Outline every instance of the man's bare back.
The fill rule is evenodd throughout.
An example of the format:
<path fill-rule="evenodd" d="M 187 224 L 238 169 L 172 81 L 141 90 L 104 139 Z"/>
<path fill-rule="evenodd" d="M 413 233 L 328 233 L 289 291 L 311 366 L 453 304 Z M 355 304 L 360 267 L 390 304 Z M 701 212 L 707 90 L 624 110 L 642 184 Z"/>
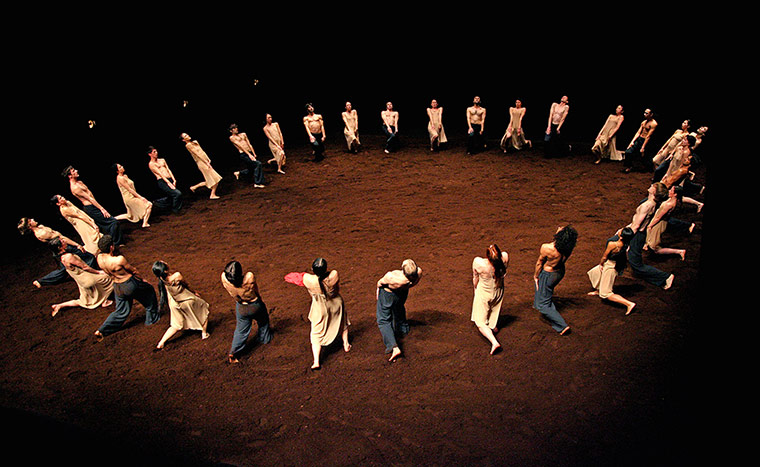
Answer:
<path fill-rule="evenodd" d="M 116 256 L 110 254 L 100 253 L 97 257 L 97 262 L 100 268 L 113 279 L 114 282 L 119 283 L 123 283 L 132 278 L 132 276 L 137 274 L 137 271 L 128 263 L 124 257 L 120 255 Z"/>

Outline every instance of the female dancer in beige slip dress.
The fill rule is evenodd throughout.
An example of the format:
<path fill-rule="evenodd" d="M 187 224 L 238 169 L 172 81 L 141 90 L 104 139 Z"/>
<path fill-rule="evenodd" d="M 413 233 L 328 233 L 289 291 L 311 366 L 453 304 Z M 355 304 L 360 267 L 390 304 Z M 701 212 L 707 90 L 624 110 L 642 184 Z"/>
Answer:
<path fill-rule="evenodd" d="M 618 105 L 614 114 L 609 115 L 603 127 L 597 136 L 594 144 L 592 148 L 592 152 L 597 155 L 597 159 L 594 164 L 599 164 L 603 158 L 617 161 L 622 160 L 622 156 L 621 152 L 617 150 L 616 143 L 616 135 L 624 120 L 622 105 Z"/>
<path fill-rule="evenodd" d="M 286 158 L 284 148 L 284 141 L 280 127 L 277 122 L 273 122 L 273 118 L 271 114 L 266 114 L 266 124 L 263 129 L 264 132 L 268 139 L 268 144 L 273 156 L 267 163 L 277 162 L 277 172 L 282 174 L 286 173 L 282 169 L 285 163 Z"/>
<path fill-rule="evenodd" d="M 210 199 L 220 199 L 216 194 L 218 185 L 222 178 L 212 167 L 210 159 L 197 141 L 191 139 L 187 133 L 181 133 L 180 138 L 186 144 L 184 145 L 195 161 L 205 180 L 189 188 L 194 192 L 200 187 L 205 186 L 211 190 Z"/>
<path fill-rule="evenodd" d="M 66 252 L 66 244 L 56 237 L 48 243 L 56 254 L 60 254 L 61 263 L 65 266 L 67 272 L 76 283 L 80 294 L 78 298 L 52 305 L 52 316 L 56 316 L 62 308 L 75 307 L 80 307 L 88 309 L 94 309 L 100 306 L 107 307 L 113 303 L 109 298 L 113 291 L 113 281 L 104 271 L 94 269 L 88 265 L 77 256 Z"/>
<path fill-rule="evenodd" d="M 58 206 L 61 214 L 74 228 L 81 238 L 86 251 L 96 256 L 100 253 L 96 244 L 102 235 L 94 221 L 90 216 L 60 195 L 54 195 L 51 201 Z"/>
<path fill-rule="evenodd" d="M 117 184 L 127 210 L 125 214 L 118 215 L 114 218 L 121 220 L 125 220 L 135 223 L 142 220 L 142 227 L 150 227 L 148 221 L 151 213 L 153 204 L 136 192 L 134 183 L 127 175 L 124 167 L 120 164 L 115 164 L 117 174 L 116 179 Z"/>
<path fill-rule="evenodd" d="M 687 119 L 683 121 L 680 128 L 674 132 L 671 136 L 663 145 L 656 155 L 652 159 L 655 168 L 656 168 L 672 155 L 685 136 L 689 134 L 690 120 Z"/>
<path fill-rule="evenodd" d="M 348 329 L 350 322 L 344 308 L 343 300 L 339 292 L 339 279 L 337 270 L 333 270 L 328 273 L 326 260 L 318 257 L 312 264 L 313 274 L 305 273 L 302 280 L 304 286 L 311 295 L 312 300 L 308 318 L 311 324 L 310 340 L 312 349 L 313 359 L 312 370 L 320 369 L 320 360 L 321 348 L 331 344 L 340 332 L 342 338 L 344 351 L 348 352 L 351 348 L 348 336 Z"/>
<path fill-rule="evenodd" d="M 429 118 L 428 129 L 430 140 L 430 148 L 433 152 L 436 148 L 440 148 L 440 144 L 447 143 L 447 139 L 442 122 L 442 116 L 443 108 L 439 106 L 437 100 L 433 99 L 430 106 L 427 110 L 427 114 Z"/>
<path fill-rule="evenodd" d="M 156 347 L 157 350 L 163 349 L 166 342 L 180 330 L 200 330 L 202 339 L 208 339 L 207 327 L 209 311 L 209 304 L 195 292 L 191 290 L 180 272 L 171 273 L 167 264 L 161 261 L 155 261 L 152 268 L 154 274 L 159 280 L 159 308 L 168 303 L 170 314 L 170 326 L 160 340 Z"/>
<path fill-rule="evenodd" d="M 356 110 L 352 108 L 351 102 L 345 102 L 345 111 L 341 114 L 344 122 L 344 134 L 349 152 L 357 153 L 361 145 L 359 138 L 358 125 L 358 115 Z"/>
<path fill-rule="evenodd" d="M 493 244 L 488 247 L 485 258 L 476 257 L 472 263 L 474 294 L 471 317 L 480 332 L 491 344 L 490 355 L 494 354 L 502 347 L 495 337 L 498 332 L 497 324 L 503 298 L 504 286 L 504 278 L 509 258 L 507 252 L 502 252 L 497 245 Z"/>
<path fill-rule="evenodd" d="M 519 99 L 515 101 L 515 106 L 509 108 L 510 120 L 509 124 L 500 142 L 500 146 L 506 154 L 509 144 L 516 150 L 520 150 L 526 145 L 532 147 L 531 141 L 526 139 L 522 127 L 522 120 L 524 117 L 526 112 L 526 108 L 522 107 L 522 103 Z"/>

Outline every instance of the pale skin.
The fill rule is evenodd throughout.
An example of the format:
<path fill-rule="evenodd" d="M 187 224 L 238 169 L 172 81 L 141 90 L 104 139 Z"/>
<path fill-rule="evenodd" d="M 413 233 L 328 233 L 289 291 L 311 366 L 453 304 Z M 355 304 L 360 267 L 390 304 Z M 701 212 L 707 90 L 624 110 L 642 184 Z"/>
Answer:
<path fill-rule="evenodd" d="M 158 158 L 158 151 L 154 148 L 149 154 L 150 160 L 148 164 L 149 168 L 156 178 L 158 180 L 163 180 L 172 189 L 176 189 L 176 180 L 167 163 L 164 158 Z"/>
<path fill-rule="evenodd" d="M 643 137 L 645 139 L 640 151 L 642 153 L 644 153 L 646 145 L 647 145 L 650 139 L 652 134 L 657 127 L 657 123 L 653 117 L 653 113 L 650 109 L 646 109 L 644 113 L 644 119 L 641 124 L 639 128 L 631 141 L 628 146 L 630 148 L 639 137 Z"/>
<path fill-rule="evenodd" d="M 635 232 L 641 231 L 644 220 L 653 213 L 656 208 L 655 193 L 655 186 L 653 183 L 648 189 L 648 196 L 647 200 L 639 205 L 636 210 L 632 219 L 632 221 L 628 226 Z M 666 283 L 662 288 L 666 290 L 670 288 L 674 279 L 674 275 L 672 274 L 667 278 Z"/>
<path fill-rule="evenodd" d="M 134 190 L 129 182 L 129 178 L 126 173 L 124 168 L 121 164 L 117 164 L 117 175 L 116 179 L 117 185 L 130 193 L 136 198 L 140 199 L 147 203 L 147 207 L 144 215 L 142 219 L 142 226 L 143 228 L 151 226 L 148 221 L 151 214 L 153 204 L 139 194 Z M 116 219 L 122 220 L 127 218 L 129 214 L 116 215 Z"/>
<path fill-rule="evenodd" d="M 114 283 L 123 283 L 134 276 L 139 277 L 138 271 L 128 262 L 124 256 L 115 254 L 115 250 L 112 244 L 108 253 L 100 253 L 97 257 L 97 263 L 101 270 L 111 277 Z M 94 334 L 100 341 L 104 336 L 97 329 Z"/>
<path fill-rule="evenodd" d="M 539 275 L 542 269 L 547 272 L 555 272 L 559 267 L 563 266 L 567 258 L 557 250 L 554 242 L 542 244 L 539 251 L 539 255 L 534 270 L 534 279 L 536 290 L 538 289 Z M 570 327 L 568 326 L 560 332 L 560 335 L 564 335 L 569 331 Z M 557 229 L 557 231 L 561 230 L 561 227 Z"/>
<path fill-rule="evenodd" d="M 470 134 L 474 133 L 474 129 L 472 127 L 473 124 L 477 124 L 481 125 L 480 132 L 478 132 L 482 135 L 484 131 L 484 125 L 486 114 L 486 109 L 481 106 L 481 100 L 477 95 L 473 100 L 473 105 L 467 109 L 467 115 L 468 133 Z"/>
<path fill-rule="evenodd" d="M 377 283 L 376 290 L 376 300 L 379 298 L 379 288 L 386 288 L 392 290 L 408 289 L 416 285 L 422 277 L 422 269 L 417 266 L 417 279 L 413 282 L 409 279 L 407 277 L 402 270 L 395 270 L 387 272 Z M 398 346 L 397 346 L 392 349 L 391 355 L 388 361 L 393 361 L 403 353 Z"/>
<path fill-rule="evenodd" d="M 434 146 L 438 139 L 441 128 L 442 116 L 443 108 L 439 106 L 437 100 L 433 99 L 431 102 L 430 108 L 427 109 L 427 114 L 429 118 L 430 123 L 433 128 L 435 133 L 431 139 L 431 152 Z"/>
<path fill-rule="evenodd" d="M 61 195 L 58 195 L 57 200 L 57 204 L 62 216 L 67 217 L 71 217 L 80 220 L 85 223 L 89 225 L 94 231 L 99 231 L 98 227 L 90 217 L 86 215 L 82 215 L 81 211 L 77 209 L 72 209 L 73 205 Z"/>
<path fill-rule="evenodd" d="M 264 132 L 270 142 L 282 151 L 284 151 L 284 141 L 280 127 L 277 122 L 273 122 L 273 118 L 270 114 L 266 114 L 266 124 L 263 129 Z M 278 173 L 286 173 L 281 169 L 285 161 L 284 155 L 279 162 L 275 157 L 266 162 L 268 163 L 277 162 L 277 169 Z"/>
<path fill-rule="evenodd" d="M 610 256 L 618 254 L 625 246 L 622 240 L 618 239 L 617 241 L 609 241 L 598 265 L 603 266 Z M 626 307 L 626 315 L 630 314 L 634 308 L 636 304 L 631 301 L 626 299 L 618 294 L 614 293 L 605 298 L 608 300 L 622 305 Z M 595 290 L 588 293 L 588 295 L 597 296 L 599 295 L 599 290 Z M 616 233 L 619 237 L 621 231 L 620 230 Z"/>
<path fill-rule="evenodd" d="M 677 205 L 678 199 L 673 186 L 669 190 L 669 196 L 667 200 L 661 203 L 656 213 L 647 227 L 647 231 L 649 231 L 665 217 L 669 213 L 673 211 Z M 661 247 L 658 245 L 652 248 L 651 250 L 658 254 L 675 254 L 681 257 L 681 261 L 685 260 L 686 249 L 667 248 Z"/>
<path fill-rule="evenodd" d="M 618 131 L 622 124 L 624 119 L 623 114 L 623 108 L 620 104 L 615 111 L 615 116 L 618 117 L 618 121 L 615 127 L 609 136 L 610 139 L 614 137 Z M 602 132 L 604 128 L 601 129 L 599 133 L 594 140 L 598 140 L 602 136 Z M 598 159 L 594 162 L 598 165 L 601 161 L 601 154 Z"/>
<path fill-rule="evenodd" d="M 184 288 L 200 298 L 202 298 L 198 293 L 191 289 L 179 271 L 171 274 L 167 268 L 167 282 L 172 282 L 179 281 L 184 287 Z M 155 349 L 163 349 L 167 341 L 182 329 L 180 329 L 169 326 L 169 327 L 158 343 Z M 207 327 L 208 321 L 203 323 L 201 333 L 201 339 L 207 339 L 210 335 L 207 331 Z"/>
<path fill-rule="evenodd" d="M 68 245 L 71 245 L 83 252 L 85 251 L 84 246 L 79 244 L 65 236 L 51 229 L 42 226 L 33 219 L 29 219 L 27 223 L 28 226 L 38 240 L 45 242 L 57 237 L 61 240 L 64 252 Z M 32 284 L 39 289 L 43 286 L 36 280 Z"/>
<path fill-rule="evenodd" d="M 326 138 L 326 134 L 324 128 L 324 124 L 321 114 L 314 114 L 314 108 L 310 105 L 307 109 L 308 115 L 303 118 L 304 125 L 310 141 L 312 144 L 316 139 L 314 134 L 321 134 L 321 141 L 324 142 Z"/>
<path fill-rule="evenodd" d="M 236 126 L 230 129 L 231 134 L 230 136 L 230 140 L 240 153 L 245 153 L 252 161 L 256 161 L 257 157 L 246 133 L 242 132 L 241 133 Z M 239 180 L 240 171 L 235 171 L 234 176 Z M 256 187 L 262 187 L 265 185 L 253 185 Z"/>
<path fill-rule="evenodd" d="M 71 169 L 69 173 L 69 180 L 71 193 L 85 205 L 91 205 L 100 210 L 104 217 L 109 218 L 112 217 L 105 208 L 99 204 L 90 190 L 79 178 L 79 174 L 77 169 Z"/>
<path fill-rule="evenodd" d="M 392 133 L 398 133 L 398 122 L 399 116 L 398 112 L 393 110 L 393 105 L 390 101 L 386 105 L 386 110 L 381 111 L 381 118 L 388 131 Z"/>
<path fill-rule="evenodd" d="M 65 253 L 60 256 L 61 263 L 69 270 L 81 269 L 92 274 L 103 275 L 107 275 L 104 271 L 100 271 L 90 267 L 76 255 L 69 253 Z M 76 299 L 52 305 L 52 311 L 51 316 L 56 316 L 60 310 L 64 308 L 81 306 L 81 303 L 79 299 Z M 106 300 L 101 305 L 101 307 L 107 307 L 114 303 L 110 300 Z M 61 254 L 65 251 L 65 246 L 62 242 Z"/>
<path fill-rule="evenodd" d="M 342 113 L 342 118 L 344 122 L 346 128 L 349 133 L 355 138 L 358 130 L 358 115 L 356 110 L 352 108 L 352 104 L 350 102 L 346 102 L 345 107 L 346 111 Z M 354 140 L 353 145 L 357 145 L 359 144 L 357 140 Z M 350 147 L 349 150 L 354 149 Z M 351 124 L 350 120 L 353 122 Z"/>
<path fill-rule="evenodd" d="M 184 142 L 186 147 L 188 151 L 192 153 L 200 149 L 199 143 L 191 138 L 187 133 L 182 133 L 179 138 Z M 218 182 L 211 187 L 210 188 L 211 192 L 210 199 L 219 199 L 219 196 L 216 195 L 216 191 L 218 186 Z M 194 192 L 199 188 L 206 186 L 205 180 L 204 181 L 190 187 L 190 191 Z M 208 169 L 213 170 L 210 160 L 208 157 L 203 158 L 201 163 L 206 165 Z"/>
<path fill-rule="evenodd" d="M 481 278 L 487 279 L 494 276 L 494 268 L 490 261 L 487 258 L 475 257 L 472 264 L 473 276 L 473 288 L 476 288 Z M 482 335 L 491 343 L 490 355 L 492 355 L 498 351 L 502 347 L 494 335 L 498 333 L 498 328 L 492 329 L 484 325 L 477 325 L 477 328 Z M 502 260 L 507 267 L 509 258 L 507 252 L 502 252 Z M 503 285 L 503 277 L 496 279 L 502 282 L 499 286 Z"/>
<path fill-rule="evenodd" d="M 559 112 L 563 110 L 568 107 L 568 97 L 563 95 L 559 103 L 555 103 L 552 107 L 549 116 L 546 134 L 551 134 L 551 127 L 553 116 L 555 112 Z M 556 131 L 559 134 L 562 126 L 567 116 L 568 112 L 564 112 L 561 119 L 558 124 Z"/>
<path fill-rule="evenodd" d="M 314 274 L 306 273 L 303 277 L 303 284 L 309 292 L 317 294 L 322 293 L 319 282 L 319 278 Z M 316 369 L 320 368 L 320 358 L 322 346 L 317 342 L 311 343 L 313 362 L 311 369 Z M 341 333 L 344 351 L 349 352 L 352 347 L 349 342 L 348 326 L 345 326 Z M 338 284 L 339 281 L 338 272 L 333 269 L 325 280 L 327 283 Z"/>

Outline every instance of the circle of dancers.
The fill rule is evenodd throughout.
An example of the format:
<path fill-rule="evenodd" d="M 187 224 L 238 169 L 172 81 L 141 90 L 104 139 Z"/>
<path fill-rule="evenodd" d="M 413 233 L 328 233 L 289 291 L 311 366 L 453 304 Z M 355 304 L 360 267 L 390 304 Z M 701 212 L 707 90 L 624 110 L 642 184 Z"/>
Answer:
<path fill-rule="evenodd" d="M 151 267 L 158 292 L 118 250 L 123 240 L 119 221 L 128 221 L 148 228 L 153 210 L 181 212 L 183 195 L 166 159 L 159 157 L 156 147 L 147 147 L 148 168 L 163 196 L 151 202 L 139 194 L 124 165 L 113 164 L 115 179 L 127 212 L 114 217 L 101 205 L 73 166 L 66 166 L 61 175 L 68 181 L 70 194 L 81 206 L 56 193 L 50 201 L 81 238 L 78 242 L 28 217 L 18 222 L 19 233 L 31 235 L 48 246 L 58 267 L 32 283 L 37 288 L 58 284 L 73 278 L 80 296 L 51 305 L 53 318 L 66 308 L 115 307 L 93 335 L 99 341 L 122 329 L 136 300 L 145 307 L 145 325 L 158 323 L 164 309 L 169 308 L 170 324 L 154 349 L 160 352 L 179 331 L 200 331 L 201 339 L 207 339 L 210 306 L 181 273 L 159 259 Z M 618 149 L 616 136 L 624 121 L 622 105 L 615 107 L 596 137 L 591 149 L 597 165 L 603 160 L 623 161 L 623 172 L 644 171 L 653 173 L 652 182 L 632 214 L 631 221 L 614 232 L 602 248 L 599 261 L 587 272 L 593 296 L 623 307 L 627 316 L 635 310 L 636 303 L 614 292 L 615 280 L 629 265 L 634 277 L 666 290 L 673 286 L 675 275 L 644 263 L 644 251 L 686 259 L 686 250 L 661 245 L 664 231 L 692 233 L 696 225 L 674 217 L 689 204 L 699 213 L 705 205 L 694 197 L 704 194 L 705 187 L 694 181 L 693 165 L 701 161 L 696 152 L 708 130 L 705 125 L 692 132 L 690 120 L 685 120 L 656 152 L 652 151 L 652 136 L 658 125 L 652 109 L 646 109 L 638 129 L 625 150 Z M 309 312 L 312 371 L 321 368 L 321 350 L 340 338 L 345 352 L 350 352 L 349 328 L 351 324 L 342 299 L 338 271 L 329 269 L 325 258 L 315 258 L 308 272 L 289 272 L 283 281 L 305 288 L 312 300 Z M 255 343 L 268 344 L 273 340 L 273 328 L 253 271 L 246 271 L 238 261 L 230 261 L 221 272 L 220 283 L 234 301 L 236 325 L 226 359 L 230 363 L 239 363 L 256 321 Z M 408 257 L 397 268 L 384 273 L 376 282 L 376 321 L 388 361 L 395 361 L 404 354 L 399 342 L 410 331 L 405 305 L 410 291 L 422 279 L 422 268 Z M 565 336 L 572 330 L 553 303 L 554 290 L 562 280 L 579 235 L 571 224 L 546 233 L 548 242 L 540 244 L 534 270 L 533 307 L 557 334 Z M 472 261 L 473 298 L 471 320 L 490 346 L 491 356 L 503 349 L 496 336 L 510 254 L 493 243 Z M 246 133 L 233 123 L 229 126 L 230 138 L 244 168 L 234 172 L 235 178 L 250 177 L 254 188 L 267 188 L 263 167 Z M 209 189 L 209 199 L 219 199 L 217 188 L 222 179 L 198 141 L 181 132 L 180 138 L 204 178 L 189 190 Z M 546 156 L 568 153 L 569 145 L 563 140 L 561 129 L 569 113 L 569 97 L 564 96 L 550 107 L 544 139 Z M 518 98 L 508 112 L 510 121 L 499 145 L 503 152 L 533 148 L 521 125 L 527 110 Z M 486 110 L 478 96 L 466 110 L 467 132 L 466 154 L 484 151 Z M 324 159 L 326 137 L 324 119 L 309 102 L 303 122 L 315 163 Z M 285 175 L 285 145 L 280 125 L 267 113 L 264 131 L 277 173 Z M 384 138 L 385 154 L 399 149 L 399 113 L 389 101 L 379 115 Z M 443 108 L 434 98 L 427 110 L 430 151 L 440 150 L 448 143 L 443 125 Z M 361 150 L 358 113 L 348 101 L 342 114 L 346 150 L 354 154 Z"/>

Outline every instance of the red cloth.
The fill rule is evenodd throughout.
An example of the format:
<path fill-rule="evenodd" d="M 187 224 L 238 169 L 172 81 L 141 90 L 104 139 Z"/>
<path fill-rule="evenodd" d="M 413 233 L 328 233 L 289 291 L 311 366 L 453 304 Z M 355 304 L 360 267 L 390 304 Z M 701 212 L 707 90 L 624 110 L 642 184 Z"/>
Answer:
<path fill-rule="evenodd" d="M 293 272 L 284 276 L 284 280 L 287 282 L 292 283 L 299 286 L 304 286 L 303 282 L 303 278 L 305 274 L 306 273 L 301 273 Z"/>

